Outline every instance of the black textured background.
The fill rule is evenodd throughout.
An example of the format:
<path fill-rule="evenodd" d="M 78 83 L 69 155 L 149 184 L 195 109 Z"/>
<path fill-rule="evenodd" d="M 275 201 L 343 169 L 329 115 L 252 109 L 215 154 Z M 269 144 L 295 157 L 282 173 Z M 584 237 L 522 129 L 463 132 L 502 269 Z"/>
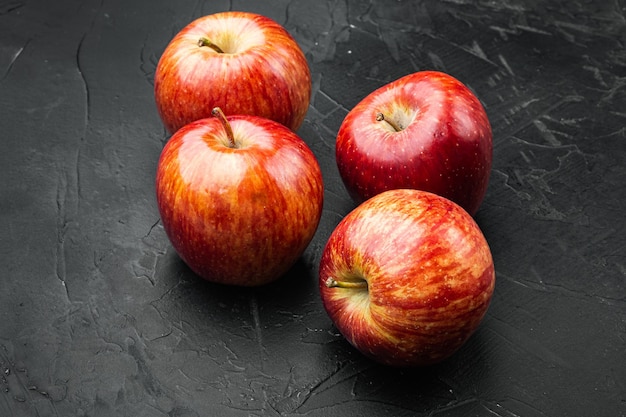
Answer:
<path fill-rule="evenodd" d="M 626 416 L 626 14 L 624 1 L 505 0 L 501 1 L 292 0 L 262 1 L 0 0 L 0 416 L 471 416 Z M 317 266 L 324 243 L 338 221 L 354 207 L 340 181 L 334 161 L 334 137 L 347 111 L 374 89 L 405 74 L 426 68 L 449 72 L 473 89 L 486 107 L 494 131 L 494 164 L 487 196 L 476 217 L 491 246 L 497 270 L 497 284 L 491 307 L 481 328 L 455 356 L 438 366 L 417 370 L 388 369 L 363 358 L 339 336 L 321 307 L 316 281 Z M 325 207 L 318 233 L 299 263 L 283 279 L 265 288 L 243 290 L 211 285 L 194 276 L 173 251 L 163 231 L 155 204 L 154 177 L 157 160 L 167 136 L 157 115 L 152 90 L 156 61 L 172 36 L 195 17 L 229 9 L 255 11 L 275 19 L 290 31 L 307 55 L 313 78 L 313 96 L 307 118 L 299 133 L 317 155 L 325 177 Z"/>

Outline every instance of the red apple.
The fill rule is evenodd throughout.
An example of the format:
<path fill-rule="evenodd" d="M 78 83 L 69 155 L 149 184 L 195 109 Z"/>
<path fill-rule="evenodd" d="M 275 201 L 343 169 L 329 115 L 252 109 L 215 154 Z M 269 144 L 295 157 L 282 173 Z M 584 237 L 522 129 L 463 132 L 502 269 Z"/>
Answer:
<path fill-rule="evenodd" d="M 309 244 L 319 223 L 323 201 L 323 186 L 321 172 L 315 156 L 304 142 L 292 131 L 277 122 L 255 116 L 239 115 L 226 118 L 217 108 L 215 117 L 198 120 L 183 127 L 174 134 L 163 149 L 158 165 L 156 179 L 157 202 L 164 228 L 175 250 L 194 272 L 209 281 L 242 286 L 254 286 L 268 283 L 280 277 L 291 267 Z"/>
<path fill-rule="evenodd" d="M 158 63 L 154 79 L 155 99 L 160 116 L 167 130 L 172 133 L 188 123 L 203 118 L 210 117 L 213 107 L 220 107 L 228 115 L 243 114 L 260 116 L 276 121 L 295 131 L 303 121 L 309 105 L 311 90 L 311 78 L 306 58 L 297 43 L 281 25 L 271 19 L 261 15 L 244 12 L 223 12 L 202 17 L 190 23 L 173 38 L 164 51 Z"/>
<path fill-rule="evenodd" d="M 367 96 L 348 113 L 339 130 L 336 143 L 336 158 L 340 174 L 347 189 L 353 199 L 359 203 L 385 190 L 401 188 L 412 188 L 432 192 L 453 200 L 472 215 L 476 213 L 486 193 L 492 162 L 492 132 L 485 110 L 475 95 L 461 82 L 449 75 L 433 71 L 422 71 L 405 76 L 378 89 Z"/>
<path fill-rule="evenodd" d="M 494 265 L 488 244 L 481 231 L 470 215 L 458 205 L 438 195 L 414 189 L 399 189 L 384 192 L 359 205 L 341 221 L 331 235 L 323 252 L 319 272 L 319 286 L 324 307 L 337 328 L 353 346 L 367 356 L 383 364 L 401 367 L 430 365 L 448 358 L 463 345 L 478 326 L 486 312 L 494 289 L 495 279 Z"/>

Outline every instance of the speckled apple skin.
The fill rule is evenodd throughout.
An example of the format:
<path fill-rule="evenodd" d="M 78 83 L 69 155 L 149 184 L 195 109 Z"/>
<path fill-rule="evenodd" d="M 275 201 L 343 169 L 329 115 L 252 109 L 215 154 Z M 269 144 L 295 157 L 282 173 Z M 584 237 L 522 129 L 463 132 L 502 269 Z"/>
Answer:
<path fill-rule="evenodd" d="M 492 163 L 492 131 L 485 109 L 471 90 L 453 76 L 437 71 L 420 71 L 400 78 L 370 93 L 347 114 L 338 132 L 336 144 L 336 160 L 341 177 L 350 195 L 359 203 L 383 191 L 391 189 L 412 188 L 431 192 L 448 198 L 460 205 L 472 215 L 476 214 L 484 198 L 488 185 Z M 376 120 L 378 113 L 383 113 L 387 118 L 399 120 L 400 131 L 392 131 L 386 122 Z"/>

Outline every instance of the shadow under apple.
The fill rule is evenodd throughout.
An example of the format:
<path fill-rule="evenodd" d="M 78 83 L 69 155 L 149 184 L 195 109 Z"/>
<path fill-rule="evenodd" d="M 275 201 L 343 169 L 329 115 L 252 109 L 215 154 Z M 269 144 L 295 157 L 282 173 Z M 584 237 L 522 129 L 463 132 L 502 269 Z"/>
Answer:
<path fill-rule="evenodd" d="M 348 343 L 330 323 L 330 331 L 336 334 L 334 342 L 325 345 L 326 356 L 335 357 L 339 378 L 333 375 L 329 378 L 330 384 L 336 385 L 332 390 L 320 389 L 320 394 L 308 400 L 307 406 L 312 408 L 329 407 L 333 404 L 350 404 L 350 410 L 354 413 L 355 404 L 362 404 L 364 413 L 368 415 L 376 415 L 376 409 L 380 408 L 387 413 L 391 410 L 409 410 L 413 412 L 424 413 L 437 409 L 459 405 L 477 398 L 479 392 L 483 390 L 480 384 L 490 379 L 491 368 L 486 330 L 480 327 L 453 356 L 435 365 L 411 368 L 398 368 L 382 365 L 364 356 Z M 341 407 L 335 410 L 340 416 L 342 411 Z"/>

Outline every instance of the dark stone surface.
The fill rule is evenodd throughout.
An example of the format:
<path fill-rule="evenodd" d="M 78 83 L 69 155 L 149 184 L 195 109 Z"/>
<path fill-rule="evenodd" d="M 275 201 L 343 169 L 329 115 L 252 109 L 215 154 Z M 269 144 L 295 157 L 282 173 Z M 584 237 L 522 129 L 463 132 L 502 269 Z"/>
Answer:
<path fill-rule="evenodd" d="M 269 2 L 217 1 L 7 1 L 0 1 L 0 132 L 0 416 L 344 416 L 348 415 L 499 416 L 626 416 L 626 15 L 624 2 L 506 0 L 502 1 L 279 1 Z M 339 179 L 334 160 L 334 137 L 346 112 L 372 90 L 400 76 L 422 69 L 439 69 L 454 75 L 473 89 L 486 107 L 494 130 L 494 165 L 487 196 L 476 217 L 492 248 L 497 272 L 497 285 L 491 307 L 480 329 L 454 357 L 435 367 L 417 370 L 392 370 L 366 360 L 338 335 L 322 308 L 316 284 L 317 265 L 324 243 L 338 221 L 354 207 Z M 276 19 L 292 33 L 309 58 L 314 86 L 311 108 L 299 133 L 318 157 L 325 177 L 325 209 L 316 237 L 298 264 L 284 278 L 267 287 L 245 290 L 211 285 L 194 276 L 173 251 L 160 223 L 154 197 L 154 175 L 160 150 L 168 137 L 158 118 L 151 89 L 156 62 L 172 35 L 197 16 L 230 9 L 255 11 Z"/>

